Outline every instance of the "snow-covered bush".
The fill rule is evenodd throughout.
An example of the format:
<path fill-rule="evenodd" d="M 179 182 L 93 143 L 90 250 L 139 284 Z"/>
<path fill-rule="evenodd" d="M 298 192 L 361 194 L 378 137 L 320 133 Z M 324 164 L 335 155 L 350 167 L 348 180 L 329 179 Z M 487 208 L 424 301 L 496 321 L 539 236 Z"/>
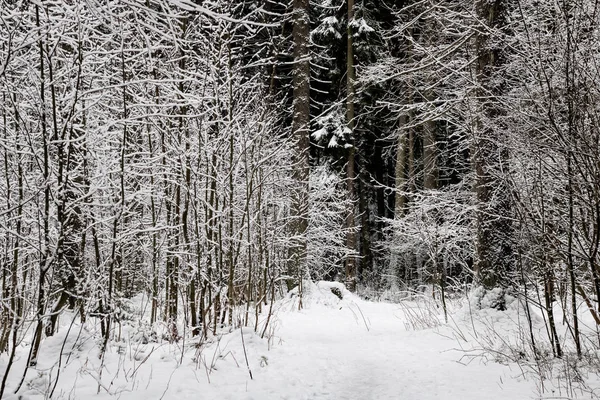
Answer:
<path fill-rule="evenodd" d="M 387 221 L 387 242 L 383 245 L 389 249 L 389 275 L 393 287 L 396 284 L 398 288 L 415 288 L 426 283 L 438 284 L 444 280 L 451 279 L 464 273 L 472 257 L 474 244 L 472 221 L 471 193 L 463 185 L 447 186 L 442 190 L 430 190 L 413 195 L 409 211 L 403 217 Z"/>
<path fill-rule="evenodd" d="M 308 234 L 308 257 L 307 264 L 309 268 L 311 279 L 318 280 L 327 278 L 332 279 L 341 271 L 342 262 L 349 252 L 345 245 L 346 234 L 344 218 L 348 208 L 348 202 L 342 178 L 327 165 L 323 165 L 314 168 L 310 178 L 310 202 Z"/>

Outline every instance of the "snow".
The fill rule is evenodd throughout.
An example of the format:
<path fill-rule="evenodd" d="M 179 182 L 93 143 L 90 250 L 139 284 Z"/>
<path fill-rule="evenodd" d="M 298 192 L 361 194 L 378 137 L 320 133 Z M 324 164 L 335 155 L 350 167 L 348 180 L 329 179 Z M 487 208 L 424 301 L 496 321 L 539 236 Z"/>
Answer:
<path fill-rule="evenodd" d="M 431 399 L 492 400 L 552 398 L 559 392 L 541 394 L 539 382 L 523 373 L 522 368 L 511 362 L 497 363 L 486 357 L 473 356 L 478 344 L 470 340 L 469 325 L 473 323 L 470 306 L 457 309 L 450 324 L 443 323 L 443 316 L 434 301 L 406 301 L 396 304 L 365 301 L 350 293 L 339 283 L 305 283 L 302 309 L 298 310 L 299 299 L 296 290 L 276 304 L 276 313 L 263 339 L 249 326 L 212 338 L 210 343 L 197 347 L 189 340 L 175 344 L 159 342 L 143 344 L 132 339 L 140 337 L 141 326 L 122 324 L 120 341 L 111 341 L 103 365 L 99 355 L 99 333 L 75 320 L 68 336 L 66 331 L 73 320 L 66 314 L 61 319 L 61 332 L 43 342 L 39 365 L 29 370 L 19 397 L 10 395 L 7 399 L 43 400 L 56 381 L 59 356 L 62 352 L 60 374 L 53 399 L 107 399 L 116 398 L 136 400 L 165 399 L 234 399 L 238 400 L 301 399 L 337 400 L 344 399 L 386 399 L 427 400 Z M 515 316 L 517 301 L 506 312 L 482 310 L 488 327 L 502 334 Z M 13 390 L 22 374 L 28 347 L 24 344 L 9 378 L 8 390 Z M 0 376 L 4 370 L 7 357 L 0 357 Z"/>
<path fill-rule="evenodd" d="M 335 148 L 339 146 L 338 140 L 336 136 L 334 135 L 332 135 L 330 140 L 328 144 L 328 147 L 331 148 Z"/>
<path fill-rule="evenodd" d="M 327 130 L 323 127 L 312 133 L 311 135 L 314 140 L 318 142 L 319 141 L 328 134 Z"/>
<path fill-rule="evenodd" d="M 351 22 L 351 27 L 359 34 L 363 34 L 367 33 L 376 32 L 375 31 L 367 22 L 364 18 L 359 18 L 352 21 Z"/>
<path fill-rule="evenodd" d="M 334 38 L 340 40 L 342 37 L 337 28 L 339 24 L 338 19 L 334 16 L 329 16 L 322 19 L 321 24 L 311 33 L 315 36 L 319 36 L 323 38 Z"/>

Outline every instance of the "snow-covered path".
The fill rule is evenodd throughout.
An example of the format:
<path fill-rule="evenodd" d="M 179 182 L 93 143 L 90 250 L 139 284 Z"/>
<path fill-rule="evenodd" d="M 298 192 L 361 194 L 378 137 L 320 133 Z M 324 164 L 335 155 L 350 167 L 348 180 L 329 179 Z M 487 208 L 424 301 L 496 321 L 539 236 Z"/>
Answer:
<path fill-rule="evenodd" d="M 262 339 L 249 328 L 244 328 L 243 337 L 253 380 L 249 376 L 242 344 L 242 331 L 238 330 L 197 351 L 188 342 L 187 346 L 152 343 L 140 346 L 133 341 L 111 342 L 101 378 L 97 347 L 91 339 L 72 350 L 69 340 L 63 352 L 63 366 L 53 399 L 210 400 L 309 400 L 431 400 L 516 400 L 537 398 L 535 382 L 522 379 L 520 369 L 491 362 L 485 364 L 479 358 L 467 363 L 462 352 L 454 350 L 462 344 L 452 337 L 452 329 L 446 326 L 430 329 L 414 329 L 415 318 L 407 317 L 407 307 L 415 307 L 415 312 L 409 315 L 426 314 L 419 304 L 403 305 L 367 302 L 350 295 L 341 302 L 325 287 L 312 286 L 312 293 L 305 300 L 306 307 L 298 312 L 294 298 L 281 302 L 267 339 Z M 35 371 L 29 371 L 24 389 L 19 392 L 26 400 L 43 399 L 56 377 L 58 354 L 63 344 L 64 334 L 45 340 L 43 347 L 43 359 Z M 9 380 L 9 387 L 14 386 L 21 372 L 16 372 Z M 14 370 L 22 372 L 23 355 Z M 432 321 L 425 318 L 417 321 L 425 324 Z M 0 361 L 0 374 L 4 368 Z"/>
<path fill-rule="evenodd" d="M 404 314 L 397 305 L 362 302 L 358 304 L 345 304 L 339 308 L 313 306 L 313 308 L 299 312 L 281 314 L 278 333 L 284 340 L 273 352 L 273 362 L 249 384 L 244 399 L 321 399 L 326 400 L 357 399 L 397 399 L 414 400 L 447 399 L 475 400 L 488 399 L 528 399 L 535 398 L 532 383 L 515 380 L 521 372 L 492 362 L 484 366 L 478 361 L 465 365 L 457 362 L 463 356 L 460 352 L 448 350 L 458 346 L 456 340 L 444 337 L 431 330 L 421 331 L 406 331 Z M 232 399 L 241 398 L 239 393 L 230 395 Z"/>

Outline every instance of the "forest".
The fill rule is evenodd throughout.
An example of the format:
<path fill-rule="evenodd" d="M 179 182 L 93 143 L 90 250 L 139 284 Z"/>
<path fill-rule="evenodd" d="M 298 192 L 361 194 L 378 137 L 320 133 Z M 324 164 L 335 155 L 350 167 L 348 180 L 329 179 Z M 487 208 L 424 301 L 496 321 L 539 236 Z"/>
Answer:
<path fill-rule="evenodd" d="M 130 323 L 144 342 L 201 348 L 216 343 L 226 331 L 259 338 L 273 337 L 280 300 L 294 301 L 296 311 L 313 301 L 318 287 L 368 308 L 366 301 L 396 304 L 421 298 L 434 305 L 441 325 L 449 323 L 461 298 L 483 312 L 508 313 L 517 306 L 524 314 L 517 324 L 522 342 L 510 361 L 530 360 L 540 377 L 558 363 L 574 375 L 564 380 L 569 388 L 588 372 L 600 371 L 600 1 L 591 0 L 0 0 L 0 398 L 25 391 L 28 379 L 46 361 L 54 364 L 39 398 L 56 398 L 63 351 L 41 356 L 59 334 L 65 348 L 73 325 L 87 332 L 100 361 L 97 392 L 114 395 L 101 373 Z M 369 321 L 359 308 L 354 317 L 369 330 Z M 588 387 L 586 398 L 600 398 L 599 390 Z M 135 318 L 132 304 L 142 302 L 144 307 Z"/>

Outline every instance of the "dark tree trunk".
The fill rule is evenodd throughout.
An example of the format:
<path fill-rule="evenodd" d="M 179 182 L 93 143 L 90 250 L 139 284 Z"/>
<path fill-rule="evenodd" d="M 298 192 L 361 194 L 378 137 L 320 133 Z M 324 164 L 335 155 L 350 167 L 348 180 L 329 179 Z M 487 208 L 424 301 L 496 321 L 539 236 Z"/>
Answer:
<path fill-rule="evenodd" d="M 354 64 L 353 35 L 351 23 L 354 18 L 354 0 L 348 0 L 347 4 L 348 8 L 347 43 L 347 77 L 346 81 L 347 87 L 346 114 L 347 126 L 350 133 L 346 173 L 347 187 L 349 202 L 346 219 L 346 246 L 348 251 L 352 252 L 356 251 L 357 244 L 355 214 L 355 181 L 357 175 L 355 161 L 356 144 L 354 135 L 355 125 L 355 75 Z M 353 253 L 347 256 L 345 263 L 346 285 L 349 290 L 354 291 L 356 287 L 356 257 Z"/>
<path fill-rule="evenodd" d="M 482 31 L 477 34 L 475 44 L 477 57 L 476 68 L 477 87 L 475 94 L 478 104 L 478 111 L 474 125 L 474 138 L 472 150 L 472 161 L 476 175 L 475 192 L 478 204 L 476 219 L 477 227 L 475 269 L 477 279 L 486 288 L 508 285 L 508 275 L 513 269 L 513 259 L 511 242 L 510 201 L 509 189 L 502 175 L 507 168 L 508 158 L 507 148 L 502 144 L 501 129 L 499 118 L 504 114 L 499 102 L 499 97 L 505 88 L 502 82 L 495 74 L 504 62 L 502 50 L 494 46 L 490 37 L 493 33 Z M 479 0 L 476 4 L 477 15 L 490 31 L 502 29 L 505 23 L 506 13 L 505 0 Z"/>
<path fill-rule="evenodd" d="M 293 7 L 293 31 L 294 53 L 293 90 L 293 110 L 292 135 L 295 146 L 293 154 L 293 178 L 296 188 L 292 194 L 291 217 L 291 230 L 292 240 L 290 244 L 288 262 L 288 272 L 289 278 L 287 282 L 288 288 L 292 287 L 297 280 L 299 284 L 306 265 L 306 232 L 308 227 L 309 159 L 310 87 L 309 39 L 310 34 L 309 11 L 309 0 L 294 0 Z"/>

